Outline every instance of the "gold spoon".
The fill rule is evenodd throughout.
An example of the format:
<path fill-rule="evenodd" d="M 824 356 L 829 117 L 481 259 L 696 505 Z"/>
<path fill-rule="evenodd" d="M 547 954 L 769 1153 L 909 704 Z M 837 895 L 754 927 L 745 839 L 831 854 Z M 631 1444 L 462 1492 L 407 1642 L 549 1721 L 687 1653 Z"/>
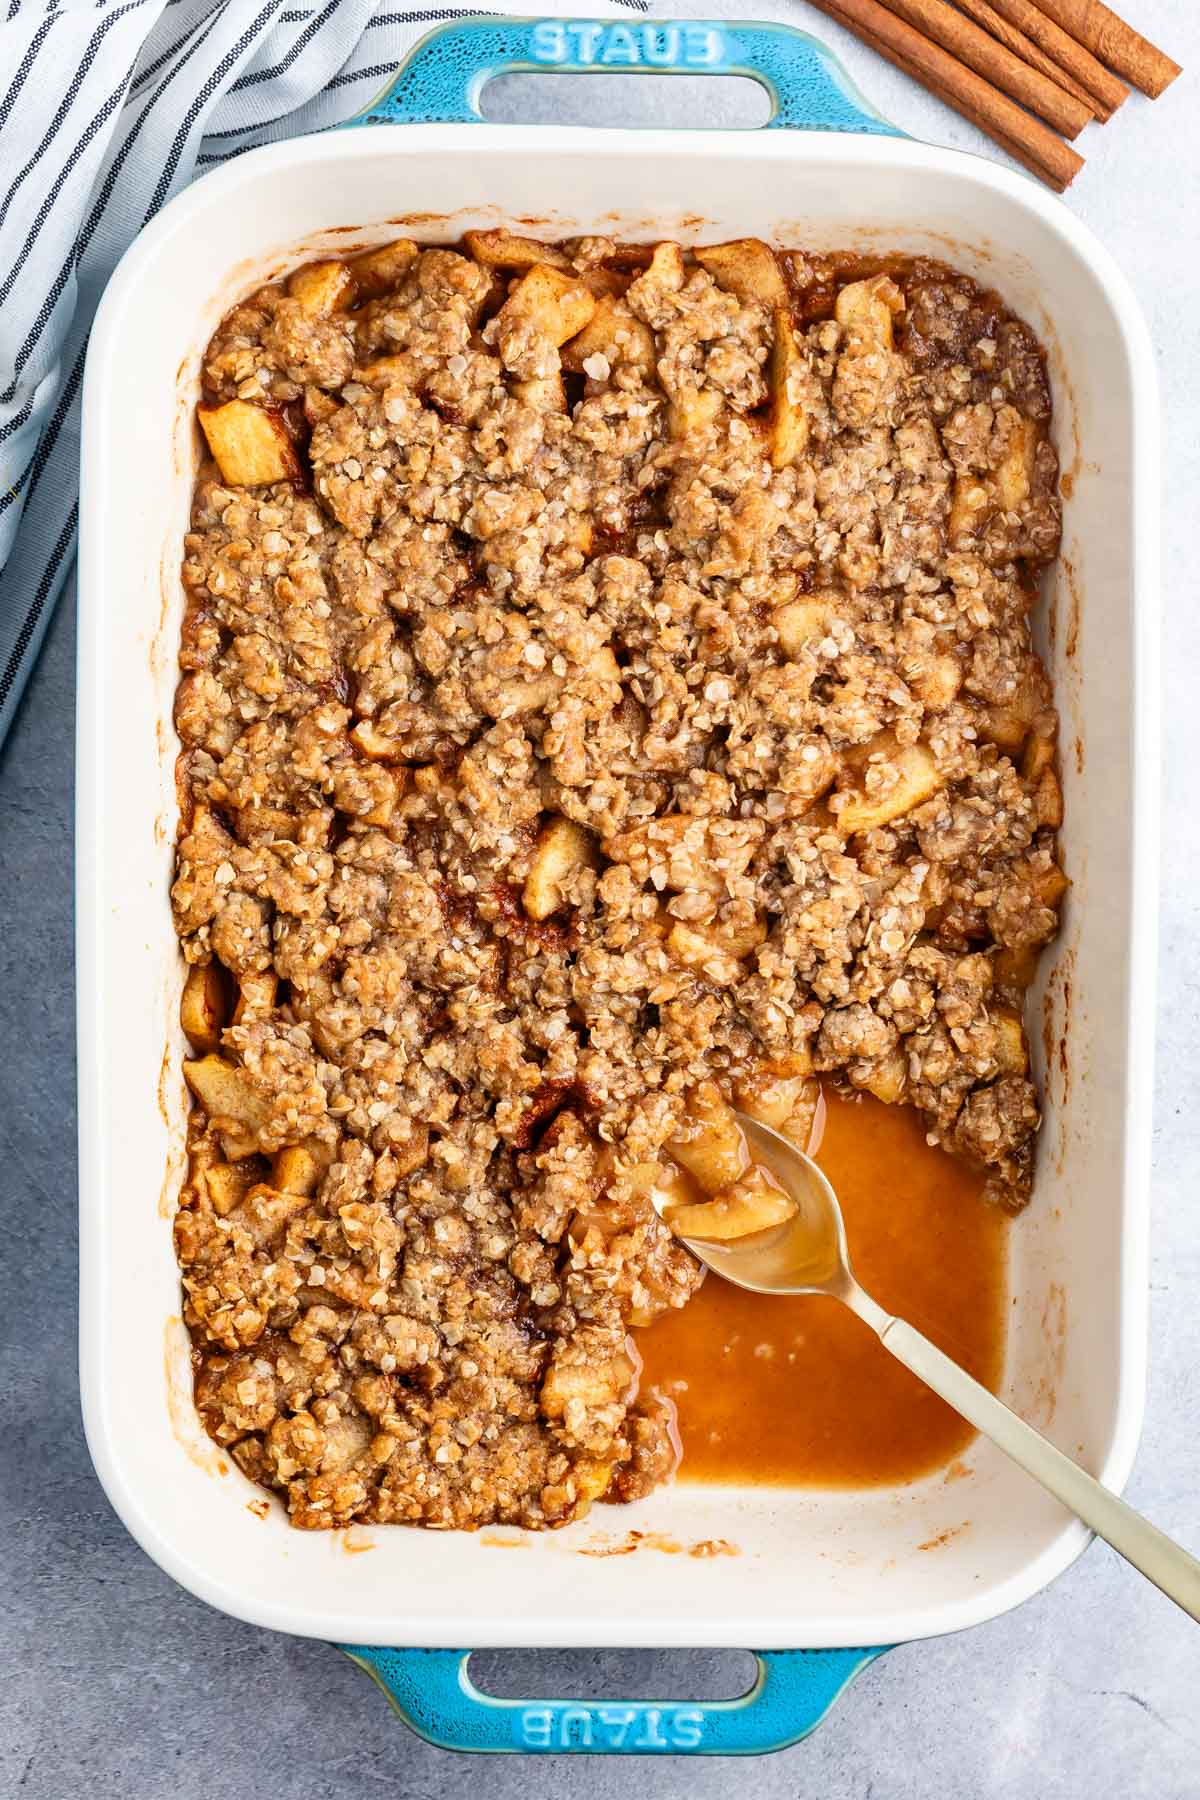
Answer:
<path fill-rule="evenodd" d="M 739 1112 L 737 1120 L 748 1141 L 753 1161 L 765 1168 L 796 1203 L 796 1214 L 780 1225 L 743 1238 L 718 1242 L 685 1236 L 682 1241 L 714 1273 L 749 1291 L 770 1295 L 826 1294 L 844 1303 L 875 1331 L 884 1347 L 1187 1612 L 1200 1622 L 1200 1563 L 1061 1452 L 908 1323 L 889 1314 L 857 1283 L 851 1268 L 841 1207 L 827 1177 L 813 1160 L 773 1130 Z"/>

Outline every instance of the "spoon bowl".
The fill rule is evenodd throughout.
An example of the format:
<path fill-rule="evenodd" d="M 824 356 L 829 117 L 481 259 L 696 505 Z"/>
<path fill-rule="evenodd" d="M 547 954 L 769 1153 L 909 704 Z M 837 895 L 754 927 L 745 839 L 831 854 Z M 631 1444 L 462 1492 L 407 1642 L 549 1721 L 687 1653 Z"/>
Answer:
<path fill-rule="evenodd" d="M 798 1207 L 794 1215 L 780 1224 L 740 1239 L 718 1241 L 687 1237 L 682 1240 L 706 1267 L 741 1288 L 764 1294 L 795 1294 L 824 1291 L 839 1294 L 844 1283 L 852 1280 L 843 1216 L 835 1191 L 817 1163 L 774 1130 L 740 1113 L 736 1115 L 754 1162 L 768 1170 Z"/>

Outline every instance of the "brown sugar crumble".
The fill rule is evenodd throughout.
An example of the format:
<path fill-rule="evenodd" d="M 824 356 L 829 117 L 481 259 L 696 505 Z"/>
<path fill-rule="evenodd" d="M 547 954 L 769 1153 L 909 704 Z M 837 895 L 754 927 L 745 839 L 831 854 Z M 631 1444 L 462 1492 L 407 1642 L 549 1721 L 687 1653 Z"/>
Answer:
<path fill-rule="evenodd" d="M 202 1420 L 248 1476 L 282 1496 L 295 1525 L 556 1526 L 652 1490 L 677 1461 L 669 1404 L 639 1390 L 631 1330 L 688 1301 L 702 1273 L 652 1203 L 696 1117 L 722 1096 L 802 1134 L 819 1081 L 918 1108 L 932 1137 L 988 1171 L 991 1197 L 1017 1207 L 1028 1197 L 1039 1102 L 1030 1080 L 1021 1001 L 1067 886 L 1054 855 L 1061 812 L 1052 693 L 1029 637 L 1038 573 L 1057 553 L 1060 522 L 1045 359 L 1034 335 L 993 296 L 941 264 L 772 252 L 754 239 L 687 252 L 587 238 L 554 245 L 482 231 L 456 250 L 401 243 L 304 268 L 233 307 L 207 348 L 199 417 L 208 445 L 185 547 L 175 923 L 189 968 L 181 1019 L 192 1045 L 189 1174 L 175 1228 Z"/>

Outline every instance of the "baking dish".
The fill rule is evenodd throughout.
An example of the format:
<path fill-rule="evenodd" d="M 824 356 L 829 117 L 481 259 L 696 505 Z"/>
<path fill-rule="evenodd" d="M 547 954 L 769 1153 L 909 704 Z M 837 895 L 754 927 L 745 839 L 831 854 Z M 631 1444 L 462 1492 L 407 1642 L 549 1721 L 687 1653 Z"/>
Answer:
<path fill-rule="evenodd" d="M 977 159 L 904 140 L 867 108 L 815 43 L 783 27 L 495 20 L 457 23 L 423 41 L 368 119 L 417 118 L 254 150 L 186 190 L 139 236 L 112 279 L 93 328 L 84 399 L 80 566 L 78 846 L 82 1392 L 89 1446 L 112 1503 L 142 1546 L 181 1583 L 219 1608 L 264 1626 L 397 1652 L 374 1665 L 429 1736 L 488 1749 L 757 1750 L 800 1736 L 873 1647 L 965 1627 L 1027 1599 L 1080 1553 L 1087 1534 L 987 1444 L 913 1487 L 841 1493 L 681 1486 L 541 1538 L 381 1529 L 316 1535 L 293 1531 L 203 1434 L 193 1408 L 170 1220 L 182 1171 L 184 1101 L 177 1010 L 181 973 L 167 902 L 176 814 L 171 713 L 182 594 L 177 576 L 194 464 L 192 414 L 201 349 L 225 308 L 258 283 L 326 248 L 340 252 L 403 232 L 442 242 L 477 224 L 700 241 L 751 233 L 785 244 L 939 254 L 1001 292 L 1049 344 L 1066 504 L 1063 554 L 1048 599 L 1045 645 L 1062 707 L 1070 903 L 1034 996 L 1045 1112 L 1036 1200 L 1012 1233 L 1012 1320 L 1003 1396 L 1116 1490 L 1129 1475 L 1143 1388 L 1156 849 L 1157 437 L 1153 363 L 1144 326 L 1124 279 L 1088 231 L 1032 182 Z M 698 1708 L 556 1709 L 474 1700 L 459 1645 L 722 1645 L 837 1654 L 770 1661 L 746 1701 Z M 478 89 L 500 66 L 752 72 L 771 89 L 777 130 L 731 134 L 494 127 L 477 122 Z M 672 1554 L 719 1538 L 735 1555 Z"/>

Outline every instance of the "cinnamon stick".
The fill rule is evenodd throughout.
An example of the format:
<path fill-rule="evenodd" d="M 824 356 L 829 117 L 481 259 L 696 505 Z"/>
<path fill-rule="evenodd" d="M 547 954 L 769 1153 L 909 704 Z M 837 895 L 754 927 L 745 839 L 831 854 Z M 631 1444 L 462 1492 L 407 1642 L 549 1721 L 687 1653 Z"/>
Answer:
<path fill-rule="evenodd" d="M 843 18 L 842 22 L 884 60 L 911 78 L 949 106 L 960 112 L 983 130 L 1009 155 L 1042 181 L 1062 192 L 1067 183 L 1049 174 L 1043 165 L 1020 144 L 1005 136 L 1003 132 L 988 125 L 968 111 L 927 71 L 916 66 L 873 35 L 869 29 L 851 24 Z"/>
<path fill-rule="evenodd" d="M 882 0 L 882 4 L 927 37 L 1069 138 L 1074 138 L 1093 117 L 1091 110 L 1039 72 L 1033 69 L 944 0 Z"/>
<path fill-rule="evenodd" d="M 1148 96 L 1156 99 L 1181 72 L 1181 67 L 1157 48 L 1099 0 L 1037 0 L 1040 9 L 1094 55 Z"/>
<path fill-rule="evenodd" d="M 1105 121 L 1112 116 L 1112 108 L 1105 105 L 1094 96 L 1073 76 L 1050 57 L 1022 31 L 998 13 L 988 0 L 955 0 L 960 9 L 1011 51 L 1089 107 L 1096 118 Z"/>
<path fill-rule="evenodd" d="M 1021 30 L 1044 51 L 1083 84 L 1087 91 L 1114 112 L 1128 96 L 1130 90 L 1086 48 L 1052 21 L 1033 0 L 990 0 L 995 9 Z"/>
<path fill-rule="evenodd" d="M 987 133 L 1050 185 L 1063 192 L 1083 165 L 1083 159 L 1049 129 L 956 58 L 874 0 L 811 0 L 815 6 L 878 49 L 885 46 L 897 58 L 905 59 L 906 71 Z"/>

